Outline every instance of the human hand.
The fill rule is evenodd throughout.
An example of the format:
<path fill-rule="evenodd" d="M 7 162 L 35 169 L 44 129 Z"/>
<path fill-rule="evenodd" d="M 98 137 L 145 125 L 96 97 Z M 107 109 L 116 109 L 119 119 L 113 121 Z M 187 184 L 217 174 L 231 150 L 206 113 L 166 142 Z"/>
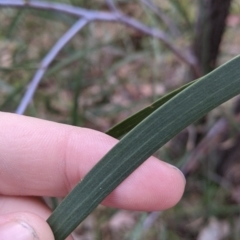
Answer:
<path fill-rule="evenodd" d="M 50 209 L 46 206 L 39 196 L 65 197 L 71 190 L 86 174 L 118 141 L 115 139 L 103 133 L 89 129 L 65 125 L 18 115 L 0 112 L 0 232 L 0 240 L 8 240 L 12 239 L 19 240 L 37 239 L 42 240 L 54 240 L 53 234 L 46 221 L 51 213 Z M 179 201 L 183 193 L 185 184 L 185 179 L 180 171 L 174 167 L 151 156 L 103 201 L 103 205 L 126 209 L 148 211 L 164 210 L 173 206 Z"/>

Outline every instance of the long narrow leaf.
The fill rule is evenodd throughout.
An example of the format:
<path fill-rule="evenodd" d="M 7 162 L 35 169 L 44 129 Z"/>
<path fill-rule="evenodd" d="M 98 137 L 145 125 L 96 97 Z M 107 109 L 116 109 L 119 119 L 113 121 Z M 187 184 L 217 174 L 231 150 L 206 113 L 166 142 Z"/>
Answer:
<path fill-rule="evenodd" d="M 114 126 L 105 133 L 107 134 L 118 139 L 120 138 L 131 130 L 142 121 L 152 113 L 176 95 L 195 82 L 196 81 L 192 81 L 175 90 L 160 98 L 154 102 L 150 105 L 133 115 Z"/>
<path fill-rule="evenodd" d="M 89 215 L 108 194 L 112 192 L 115 188 L 152 154 L 183 129 L 203 116 L 211 110 L 224 102 L 240 93 L 240 55 L 236 58 L 207 75 L 201 78 L 181 92 L 149 116 L 130 132 L 113 148 L 100 161 L 71 192 L 56 209 L 47 221 L 52 229 L 56 240 L 63 240 L 73 231 L 75 227 Z"/>

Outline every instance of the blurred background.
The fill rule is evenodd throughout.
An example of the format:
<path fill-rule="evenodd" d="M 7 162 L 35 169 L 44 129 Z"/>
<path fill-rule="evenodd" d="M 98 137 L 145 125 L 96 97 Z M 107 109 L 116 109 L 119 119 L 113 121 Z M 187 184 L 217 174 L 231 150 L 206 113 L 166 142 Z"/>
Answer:
<path fill-rule="evenodd" d="M 239 54 L 240 50 L 240 0 L 182 0 L 146 0 L 130 1 L 122 0 L 114 1 L 94 0 L 58 0 L 49 2 L 65 3 L 70 6 L 93 10 L 96 15 L 107 12 L 115 14 L 119 11 L 151 28 L 162 32 L 166 38 L 163 42 L 153 34 L 154 30 L 149 34 L 135 29 L 131 24 L 127 26 L 121 20 L 113 22 L 92 21 L 70 40 L 53 60 L 47 69 L 25 113 L 26 115 L 63 123 L 91 128 L 104 132 L 117 123 L 150 104 L 158 98 L 190 81 L 200 77 Z M 83 240 L 101 239 L 150 240 L 185 239 L 210 240 L 240 239 L 240 114 L 240 101 L 238 96 L 210 112 L 207 116 L 190 126 L 169 142 L 154 155 L 181 168 L 187 178 L 186 190 L 180 203 L 172 209 L 162 212 L 137 212 L 114 209 L 100 206 L 76 229 L 76 239 Z M 69 30 L 78 19 L 74 14 L 31 8 L 16 7 L 16 1 L 9 0 L 12 6 L 8 7 L 0 2 L 0 111 L 15 112 L 31 80 L 38 69 L 42 60 L 65 32 Z M 181 59 L 178 53 L 184 54 L 185 59 Z"/>

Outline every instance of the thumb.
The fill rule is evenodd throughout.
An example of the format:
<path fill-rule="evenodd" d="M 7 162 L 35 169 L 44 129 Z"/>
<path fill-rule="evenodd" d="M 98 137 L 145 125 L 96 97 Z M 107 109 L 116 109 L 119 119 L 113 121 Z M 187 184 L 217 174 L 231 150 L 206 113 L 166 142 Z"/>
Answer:
<path fill-rule="evenodd" d="M 18 240 L 54 240 L 54 237 L 52 232 L 49 226 L 46 221 L 37 215 L 31 213 L 25 212 L 19 212 L 15 213 L 7 214 L 0 216 L 0 239 L 3 240 L 9 240 L 13 239 Z"/>

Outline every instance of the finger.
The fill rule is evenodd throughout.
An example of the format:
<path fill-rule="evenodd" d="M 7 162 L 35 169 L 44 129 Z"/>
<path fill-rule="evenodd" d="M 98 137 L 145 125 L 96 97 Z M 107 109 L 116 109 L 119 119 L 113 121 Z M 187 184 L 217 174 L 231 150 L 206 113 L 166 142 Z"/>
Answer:
<path fill-rule="evenodd" d="M 15 213 L 3 215 L 0 216 L 0 239 L 7 240 L 13 239 L 18 240 L 30 240 L 34 239 L 45 240 L 54 240 L 54 237 L 50 228 L 48 224 L 43 219 L 36 215 L 31 213 L 19 212 Z"/>
<path fill-rule="evenodd" d="M 117 140 L 102 133 L 93 130 L 75 127 L 12 114 L 0 113 L 0 162 L 1 166 L 0 183 L 0 193 L 8 195 L 65 196 L 86 174 L 117 142 Z M 185 182 L 183 175 L 176 169 L 152 157 L 143 164 L 116 189 L 110 195 L 103 203 L 107 205 L 129 209 L 148 210 L 155 210 L 164 209 L 172 206 L 178 202 L 183 193 Z"/>
<path fill-rule="evenodd" d="M 0 239 L 6 240 L 11 239 L 18 239 L 16 236 L 19 236 L 19 239 L 23 239 L 25 240 L 29 239 L 50 240 L 54 240 L 53 234 L 46 220 L 50 215 L 51 211 L 41 199 L 37 197 L 22 197 L 0 196 Z M 70 235 L 66 240 L 73 240 Z"/>

